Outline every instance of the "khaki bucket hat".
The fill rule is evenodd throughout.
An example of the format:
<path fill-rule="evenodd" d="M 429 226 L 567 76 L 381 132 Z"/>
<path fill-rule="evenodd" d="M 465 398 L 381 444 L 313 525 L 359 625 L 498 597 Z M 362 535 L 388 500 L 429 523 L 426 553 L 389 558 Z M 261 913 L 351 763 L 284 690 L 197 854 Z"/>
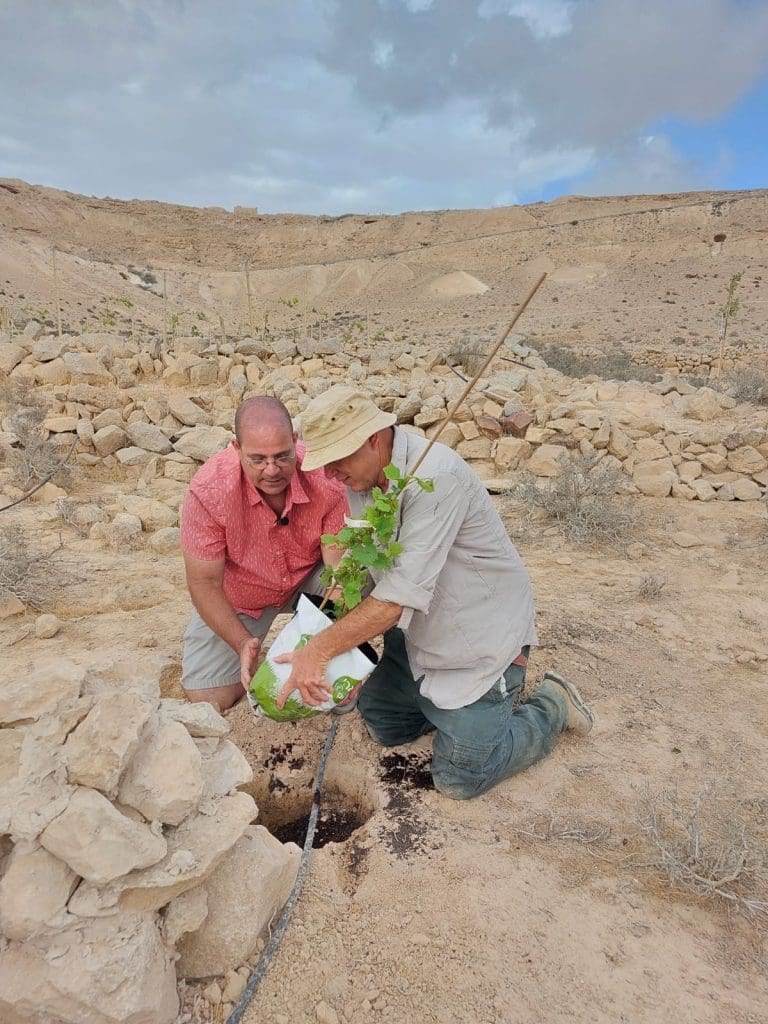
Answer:
<path fill-rule="evenodd" d="M 396 421 L 395 414 L 382 412 L 367 394 L 346 385 L 335 385 L 309 403 L 301 417 L 302 439 L 306 447 L 306 453 L 302 462 L 302 470 L 314 470 L 350 455 L 359 449 L 367 439 L 380 430 L 393 425 Z"/>

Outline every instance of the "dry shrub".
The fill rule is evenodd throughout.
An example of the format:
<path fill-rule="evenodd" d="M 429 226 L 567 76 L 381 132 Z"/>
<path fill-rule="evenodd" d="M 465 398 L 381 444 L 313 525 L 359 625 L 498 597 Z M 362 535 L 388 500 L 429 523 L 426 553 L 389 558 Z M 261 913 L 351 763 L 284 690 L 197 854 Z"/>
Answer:
<path fill-rule="evenodd" d="M 35 551 L 31 549 L 22 530 L 15 526 L 0 529 L 0 599 L 13 596 L 29 607 L 39 610 L 50 606 L 55 595 L 67 583 L 63 566 L 56 558 L 58 547 L 51 551 Z"/>
<path fill-rule="evenodd" d="M 667 582 L 664 578 L 653 575 L 649 575 L 642 578 L 639 584 L 638 591 L 640 597 L 646 600 L 655 600 L 659 598 Z"/>
<path fill-rule="evenodd" d="M 480 370 L 490 351 L 491 343 L 486 340 L 470 340 L 466 339 L 458 343 L 448 351 L 448 361 L 462 365 L 468 375 L 472 376 Z"/>
<path fill-rule="evenodd" d="M 46 417 L 46 407 L 44 397 L 28 385 L 8 380 L 0 388 L 0 404 L 6 429 L 19 439 L 14 447 L 4 450 L 6 463 L 14 470 L 15 482 L 24 489 L 51 475 L 66 454 L 66 450 L 45 435 L 42 425 Z M 56 475 L 61 482 L 68 483 L 71 471 L 64 467 Z"/>
<path fill-rule="evenodd" d="M 506 495 L 510 502 L 526 509 L 529 522 L 535 510 L 540 510 L 556 522 L 565 538 L 576 543 L 616 542 L 637 527 L 640 521 L 640 513 L 614 496 L 624 480 L 621 470 L 613 465 L 604 465 L 593 456 L 578 455 L 571 458 L 563 456 L 561 472 L 556 476 L 543 481 L 525 470 Z"/>
<path fill-rule="evenodd" d="M 617 345 L 605 352 L 592 355 L 581 355 L 567 346 L 556 343 L 539 343 L 537 350 L 548 366 L 570 377 L 579 378 L 594 375 L 606 380 L 652 382 L 660 378 L 659 372 L 654 368 L 635 364 L 626 350 L 621 345 Z"/>
<path fill-rule="evenodd" d="M 723 785 L 710 781 L 705 783 L 686 807 L 674 790 L 653 791 L 649 787 L 643 792 L 637 824 L 651 845 L 653 856 L 650 866 L 658 867 L 665 873 L 672 887 L 704 897 L 725 899 L 750 912 L 768 915 L 768 847 L 750 834 L 750 827 L 745 820 L 745 807 L 736 797 L 725 792 Z"/>
<path fill-rule="evenodd" d="M 738 402 L 749 402 L 755 405 L 768 405 L 768 373 L 755 368 L 744 367 L 734 370 L 730 375 L 730 392 Z"/>

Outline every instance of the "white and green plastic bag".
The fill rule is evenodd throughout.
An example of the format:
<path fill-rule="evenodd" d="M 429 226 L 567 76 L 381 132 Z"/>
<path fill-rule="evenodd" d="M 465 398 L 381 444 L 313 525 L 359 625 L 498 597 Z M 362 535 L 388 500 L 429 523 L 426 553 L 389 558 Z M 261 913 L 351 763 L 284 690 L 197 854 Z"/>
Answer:
<path fill-rule="evenodd" d="M 299 599 L 296 613 L 276 637 L 264 661 L 253 676 L 248 693 L 248 698 L 256 714 L 277 721 L 294 721 L 327 712 L 345 699 L 354 688 L 368 676 L 374 667 L 374 663 L 358 647 L 335 657 L 328 664 L 325 677 L 333 692 L 328 700 L 317 706 L 306 705 L 296 689 L 289 695 L 282 709 L 277 706 L 276 699 L 291 673 L 291 664 L 276 664 L 274 658 L 278 655 L 296 650 L 332 624 L 332 620 L 302 595 Z"/>

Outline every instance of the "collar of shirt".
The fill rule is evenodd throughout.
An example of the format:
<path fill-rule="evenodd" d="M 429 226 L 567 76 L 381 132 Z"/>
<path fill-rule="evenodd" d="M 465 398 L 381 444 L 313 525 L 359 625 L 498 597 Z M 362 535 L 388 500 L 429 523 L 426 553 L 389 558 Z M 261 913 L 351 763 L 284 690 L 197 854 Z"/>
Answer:
<path fill-rule="evenodd" d="M 303 473 L 301 465 L 305 452 L 305 447 L 300 444 L 296 444 L 296 465 L 286 493 L 286 501 L 282 516 L 287 515 L 295 504 L 305 504 L 310 500 L 303 486 Z M 249 504 L 253 506 L 261 503 L 265 503 L 262 495 L 254 485 L 243 474 L 242 475 Z"/>
<path fill-rule="evenodd" d="M 406 473 L 406 469 L 408 453 L 408 433 L 395 427 L 394 431 L 391 461 L 404 476 Z"/>

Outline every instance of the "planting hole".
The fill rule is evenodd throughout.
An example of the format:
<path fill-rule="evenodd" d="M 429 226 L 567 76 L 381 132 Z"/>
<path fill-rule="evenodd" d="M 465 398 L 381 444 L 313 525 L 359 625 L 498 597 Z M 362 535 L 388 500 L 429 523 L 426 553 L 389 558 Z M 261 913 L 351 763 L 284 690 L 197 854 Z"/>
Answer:
<path fill-rule="evenodd" d="M 312 848 L 319 849 L 330 843 L 344 843 L 372 816 L 373 807 L 365 807 L 337 788 L 329 788 L 321 793 L 319 810 Z M 303 847 L 308 827 L 311 810 L 311 790 L 304 789 L 293 794 L 282 789 L 278 800 L 259 804 L 259 823 L 263 825 L 281 842 L 293 842 Z"/>

